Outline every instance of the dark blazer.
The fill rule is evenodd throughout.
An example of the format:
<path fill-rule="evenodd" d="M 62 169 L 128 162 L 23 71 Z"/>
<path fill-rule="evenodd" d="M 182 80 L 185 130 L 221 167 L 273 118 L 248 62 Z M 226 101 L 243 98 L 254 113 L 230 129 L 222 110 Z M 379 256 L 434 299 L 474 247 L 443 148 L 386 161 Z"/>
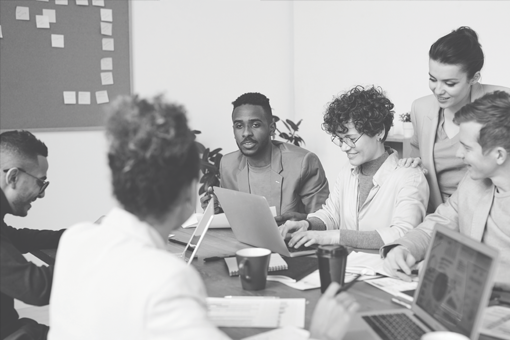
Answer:
<path fill-rule="evenodd" d="M 272 141 L 271 177 L 272 189 L 272 197 L 267 197 L 269 202 L 280 202 L 276 206 L 277 214 L 289 212 L 311 213 L 321 208 L 323 204 L 329 195 L 329 187 L 322 164 L 315 154 L 303 148 L 287 143 Z M 233 190 L 249 193 L 249 184 L 247 159 L 239 150 L 223 156 L 220 166 L 221 187 Z"/>

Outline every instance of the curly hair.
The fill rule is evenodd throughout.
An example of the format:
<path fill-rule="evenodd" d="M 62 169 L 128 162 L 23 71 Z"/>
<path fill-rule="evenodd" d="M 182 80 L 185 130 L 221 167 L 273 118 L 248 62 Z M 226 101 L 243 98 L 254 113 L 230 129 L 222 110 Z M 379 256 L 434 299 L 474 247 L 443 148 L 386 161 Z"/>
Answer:
<path fill-rule="evenodd" d="M 16 154 L 24 158 L 34 160 L 39 156 L 48 157 L 48 150 L 47 146 L 30 132 L 25 130 L 14 130 L 10 131 L 7 131 L 0 134 L 0 147 L 1 151 Z"/>
<path fill-rule="evenodd" d="M 385 140 L 393 122 L 394 113 L 393 109 L 394 105 L 384 94 L 381 88 L 377 88 L 373 86 L 366 89 L 359 85 L 335 98 L 329 103 L 324 116 L 323 130 L 332 135 L 336 135 L 339 130 L 343 133 L 347 133 L 348 129 L 347 125 L 351 121 L 358 132 L 372 137 L 384 130 L 385 134 L 383 140 Z"/>
<path fill-rule="evenodd" d="M 110 114 L 106 127 L 107 136 L 109 141 L 108 161 L 112 174 L 112 180 L 114 195 L 126 210 L 143 219 L 149 216 L 158 218 L 164 215 L 174 203 L 182 189 L 199 176 L 199 157 L 193 134 L 188 127 L 184 107 L 174 104 L 164 102 L 162 96 L 157 96 L 152 99 L 140 99 L 136 96 L 124 96 L 117 99 L 110 107 Z"/>
<path fill-rule="evenodd" d="M 468 79 L 472 79 L 476 72 L 480 71 L 484 64 L 484 54 L 475 31 L 469 27 L 462 26 L 437 40 L 430 48 L 429 53 L 429 58 L 444 64 L 457 65 L 462 65 L 462 70 L 467 73 Z"/>
<path fill-rule="evenodd" d="M 507 137 L 510 135 L 510 94 L 503 91 L 495 91 L 491 93 L 488 93 L 463 107 L 455 113 L 454 122 L 459 125 L 461 123 L 473 121 L 482 125 L 479 136 L 479 143 L 484 153 L 489 151 L 498 146 L 504 147 L 510 153 L 510 138 Z"/>
<path fill-rule="evenodd" d="M 264 95 L 260 93 L 256 92 L 250 93 L 245 93 L 240 96 L 234 101 L 232 102 L 233 110 L 242 105 L 250 105 L 261 106 L 266 114 L 269 122 L 272 122 L 272 109 L 270 105 L 269 99 Z"/>

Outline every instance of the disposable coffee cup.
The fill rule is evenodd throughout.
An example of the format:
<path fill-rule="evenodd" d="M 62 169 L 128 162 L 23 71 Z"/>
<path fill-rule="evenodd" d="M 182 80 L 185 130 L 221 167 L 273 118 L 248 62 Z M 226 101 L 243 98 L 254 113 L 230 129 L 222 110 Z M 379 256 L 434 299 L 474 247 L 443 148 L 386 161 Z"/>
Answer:
<path fill-rule="evenodd" d="M 321 291 L 323 294 L 330 284 L 332 282 L 336 282 L 343 286 L 345 277 L 345 273 L 347 261 L 348 252 L 347 248 L 341 245 L 320 245 L 316 252 L 319 264 L 319 271 L 321 286 Z"/>
<path fill-rule="evenodd" d="M 244 290 L 250 290 L 252 291 L 265 289 L 266 285 L 268 269 L 269 265 L 271 252 L 269 249 L 261 248 L 246 248 L 236 252 L 236 256 L 241 283 Z"/>

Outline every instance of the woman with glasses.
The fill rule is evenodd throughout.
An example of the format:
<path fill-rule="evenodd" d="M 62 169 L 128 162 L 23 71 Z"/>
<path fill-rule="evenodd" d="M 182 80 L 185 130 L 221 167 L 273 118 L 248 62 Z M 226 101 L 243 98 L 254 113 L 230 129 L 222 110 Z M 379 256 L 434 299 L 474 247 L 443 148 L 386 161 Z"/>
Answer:
<path fill-rule="evenodd" d="M 430 192 L 423 172 L 416 168 L 398 167 L 398 157 L 396 151 L 385 147 L 384 142 L 392 125 L 394 114 L 393 105 L 380 88 L 358 86 L 334 99 L 328 106 L 324 115 L 323 129 L 332 136 L 332 140 L 347 156 L 352 167 L 344 167 L 338 176 L 334 187 L 322 208 L 314 213 L 308 214 L 306 220 L 298 221 L 287 221 L 280 229 L 282 236 L 290 239 L 288 245 L 296 248 L 316 244 L 340 244 L 350 247 L 366 249 L 376 249 L 399 238 L 420 223 L 424 217 Z"/>
<path fill-rule="evenodd" d="M 454 114 L 462 107 L 487 93 L 499 90 L 510 92 L 510 88 L 481 84 L 479 82 L 481 76 L 480 72 L 484 63 L 484 55 L 476 32 L 468 27 L 461 27 L 437 40 L 431 47 L 429 51 L 429 86 L 433 94 L 420 98 L 413 102 L 411 113 L 411 119 L 414 129 L 414 135 L 411 139 L 411 157 L 400 161 L 400 165 L 416 167 L 421 164 L 427 171 L 427 178 L 430 188 L 430 198 L 428 206 L 428 212 L 432 212 L 452 195 L 467 170 L 466 166 L 461 158 L 457 158 L 456 154 L 459 147 L 458 126 L 453 121 Z"/>

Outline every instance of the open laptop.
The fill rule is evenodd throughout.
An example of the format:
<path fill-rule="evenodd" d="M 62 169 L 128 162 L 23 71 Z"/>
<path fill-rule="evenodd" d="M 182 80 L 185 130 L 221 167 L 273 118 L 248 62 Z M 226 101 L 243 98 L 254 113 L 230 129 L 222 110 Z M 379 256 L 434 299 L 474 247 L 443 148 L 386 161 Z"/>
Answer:
<path fill-rule="evenodd" d="M 315 253 L 315 247 L 299 248 L 288 248 L 285 242 L 280 234 L 275 220 L 271 212 L 267 200 L 262 196 L 255 195 L 226 189 L 217 187 L 213 187 L 214 191 L 229 222 L 235 236 L 239 241 L 253 246 L 266 248 L 272 251 L 288 257 L 292 257 L 308 255 Z"/>
<path fill-rule="evenodd" d="M 464 235 L 446 228 L 438 226 L 434 231 L 428 248 L 423 267 L 420 272 L 419 283 L 415 293 L 411 309 L 378 311 L 374 312 L 358 313 L 351 322 L 349 331 L 344 338 L 345 340 L 372 339 L 420 339 L 422 334 L 433 331 L 448 331 L 460 333 L 471 339 L 478 339 L 479 332 L 484 310 L 487 305 L 493 284 L 494 275 L 498 260 L 498 252 L 491 248 Z M 403 319 L 407 322 L 402 331 L 398 331 L 397 320 Z"/>
<path fill-rule="evenodd" d="M 206 233 L 210 226 L 213 219 L 214 213 L 214 198 L 211 198 L 209 203 L 205 210 L 202 218 L 195 229 L 182 253 L 180 257 L 186 260 L 188 265 L 190 265 L 198 250 Z M 185 259 L 186 250 L 191 247 L 195 249 L 189 259 Z"/>

